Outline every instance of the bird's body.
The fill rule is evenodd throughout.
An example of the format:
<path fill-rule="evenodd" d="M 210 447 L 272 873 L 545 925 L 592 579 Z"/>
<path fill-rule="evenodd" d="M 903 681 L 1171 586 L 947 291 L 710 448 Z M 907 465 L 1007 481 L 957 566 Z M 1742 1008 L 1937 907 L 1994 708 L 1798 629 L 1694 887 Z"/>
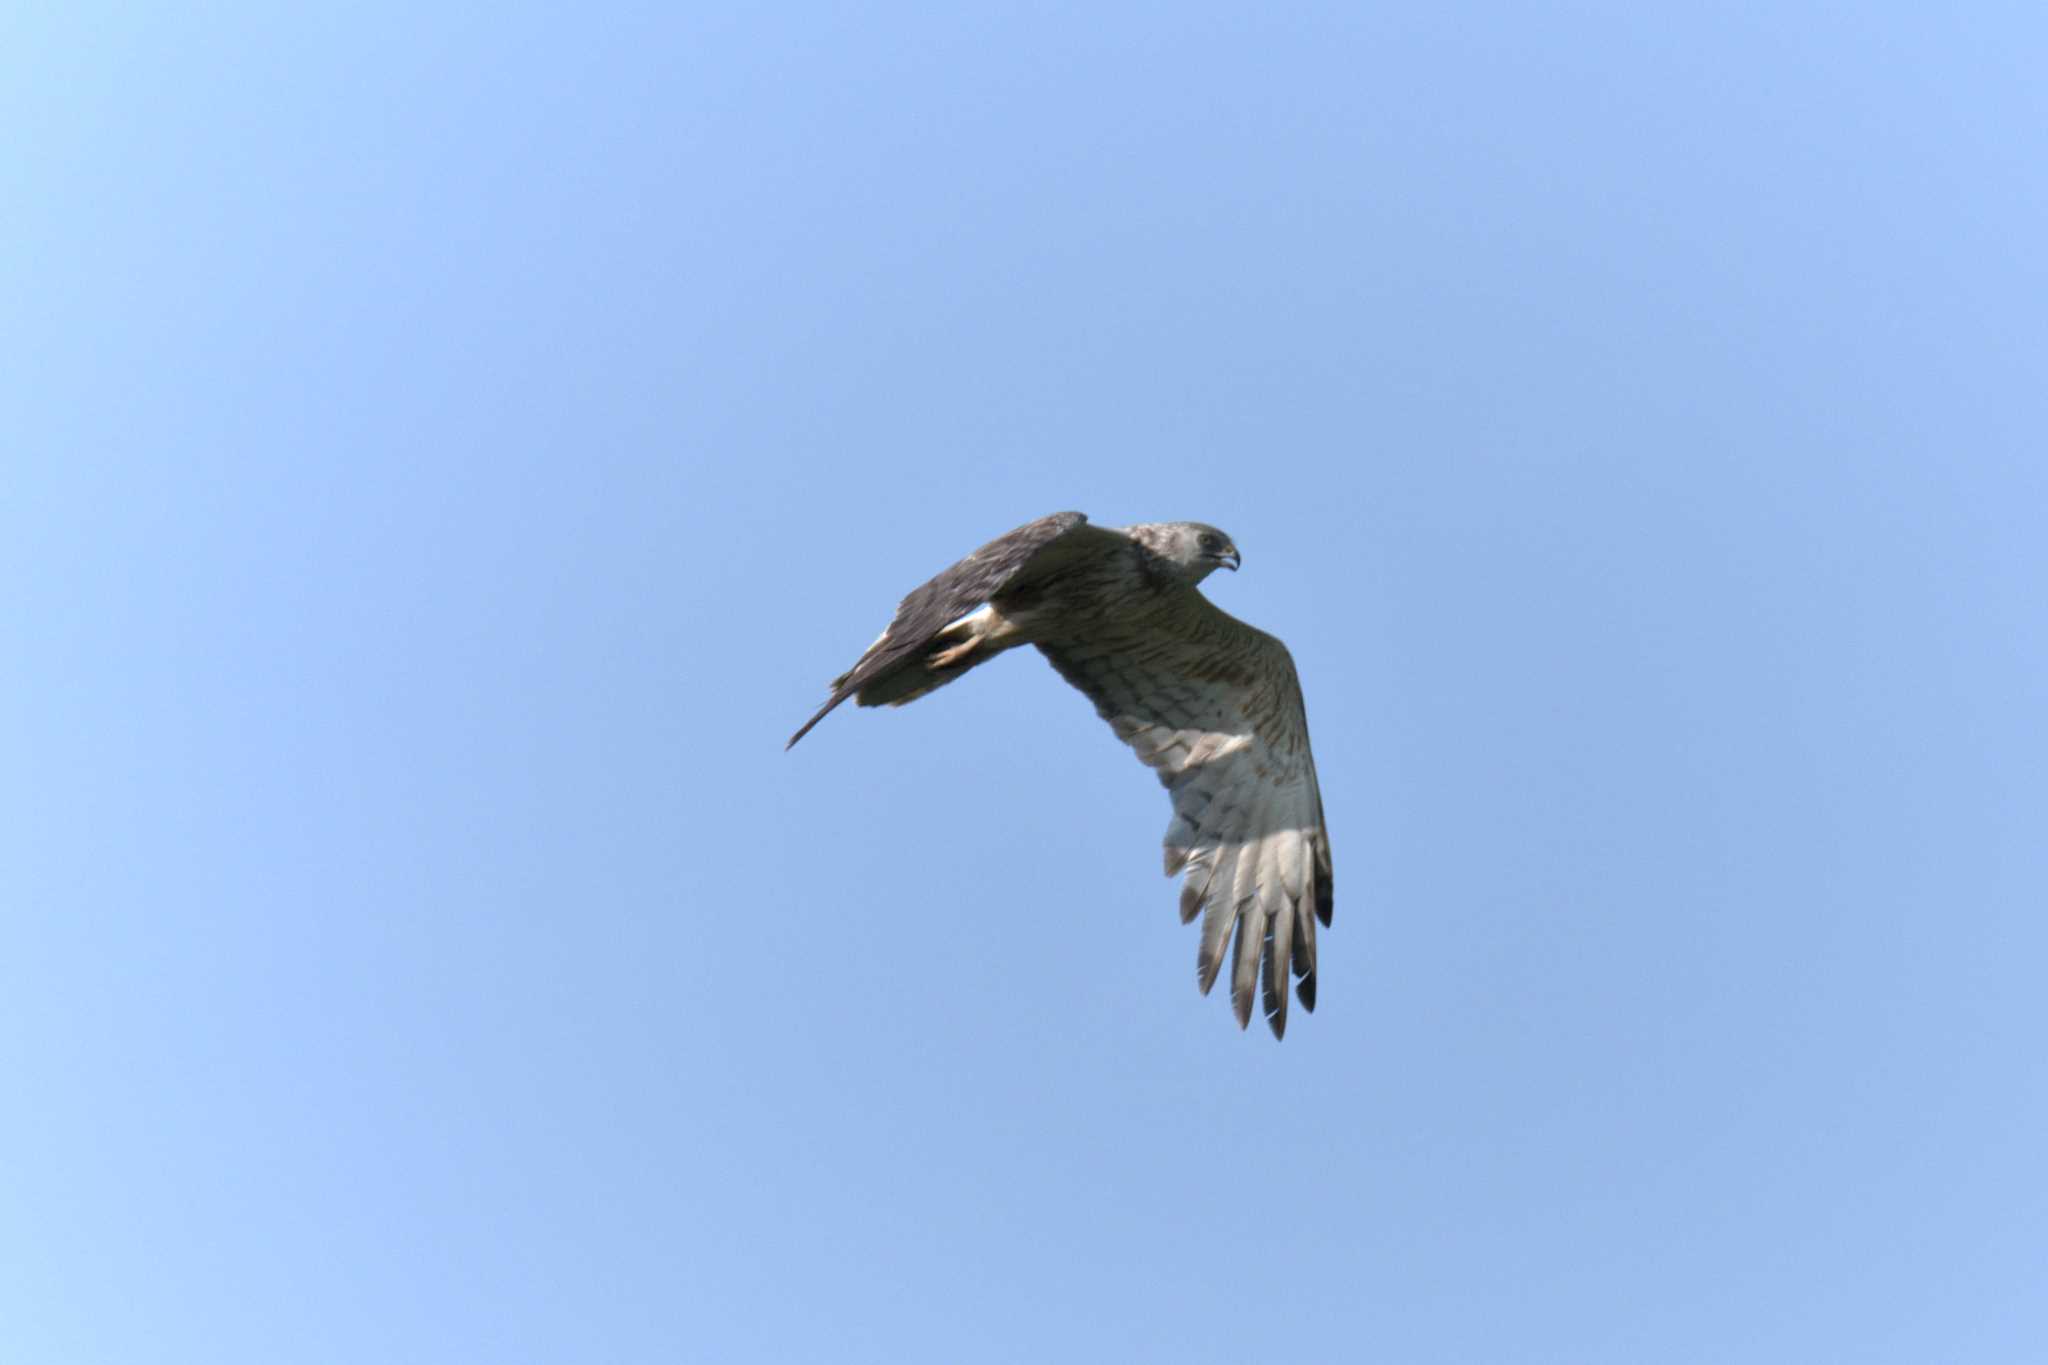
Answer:
<path fill-rule="evenodd" d="M 1290 968 L 1305 1009 L 1315 1004 L 1315 919 L 1330 923 L 1332 899 L 1329 851 L 1299 685 L 1291 659 L 1282 643 L 1219 610 L 1196 587 L 1214 568 L 1240 562 L 1226 535 L 1195 522 L 1142 525 L 1120 530 L 1094 527 L 1078 512 L 1041 518 L 997 539 L 904 597 L 889 628 L 833 686 L 830 700 L 788 742 L 792 746 L 848 696 L 865 706 L 906 704 L 1019 644 L 1033 644 L 1158 775 L 1173 797 L 1175 815 L 1165 838 L 1167 873 L 1185 872 L 1181 917 L 1204 916 L 1197 980 L 1206 994 L 1234 935 L 1231 999 L 1241 1026 L 1249 1020 L 1255 980 L 1274 1035 L 1284 1033 Z"/>

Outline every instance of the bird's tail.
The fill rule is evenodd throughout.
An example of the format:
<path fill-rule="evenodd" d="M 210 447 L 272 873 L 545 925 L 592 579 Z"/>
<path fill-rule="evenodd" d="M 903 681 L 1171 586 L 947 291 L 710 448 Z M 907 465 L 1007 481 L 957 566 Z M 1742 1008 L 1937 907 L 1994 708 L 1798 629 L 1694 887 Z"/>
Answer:
<path fill-rule="evenodd" d="M 799 741 L 827 715 L 850 696 L 852 691 L 835 691 L 834 695 L 808 720 L 790 737 L 785 746 L 786 751 Z"/>
<path fill-rule="evenodd" d="M 1023 640 L 1008 634 L 999 637 L 992 632 L 1000 620 L 983 611 L 961 619 L 911 650 L 889 650 L 887 636 L 850 672 L 833 681 L 831 698 L 790 738 L 785 747 L 790 748 L 841 703 L 853 696 L 861 707 L 905 705 L 949 683 Z"/>

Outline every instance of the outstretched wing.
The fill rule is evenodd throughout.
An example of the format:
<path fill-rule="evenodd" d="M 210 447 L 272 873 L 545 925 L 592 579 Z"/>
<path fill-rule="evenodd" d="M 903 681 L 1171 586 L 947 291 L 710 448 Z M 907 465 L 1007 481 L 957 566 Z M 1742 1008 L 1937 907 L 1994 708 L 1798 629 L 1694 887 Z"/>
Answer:
<path fill-rule="evenodd" d="M 1087 525 L 1085 514 L 1069 511 L 1042 517 L 991 541 L 902 598 L 891 624 L 850 669 L 832 681 L 830 699 L 788 741 L 789 748 L 848 697 L 857 697 L 862 706 L 905 702 L 948 681 L 964 668 L 936 673 L 926 666 L 925 654 L 942 631 L 1005 591 L 1015 592 L 1066 566 L 1076 558 L 1122 540 L 1120 534 Z"/>
<path fill-rule="evenodd" d="M 1316 994 L 1315 920 L 1330 924 L 1333 902 L 1331 860 L 1299 683 L 1291 658 L 1282 642 L 1231 617 L 1191 589 L 1178 595 L 1171 617 L 1134 632 L 1038 645 L 1062 676 L 1092 699 L 1099 713 L 1170 791 L 1175 813 L 1165 836 L 1165 871 L 1185 873 L 1180 904 L 1183 923 L 1203 915 L 1197 981 L 1205 995 L 1219 975 L 1226 945 L 1232 943 L 1232 1005 L 1241 1027 L 1249 1023 L 1255 978 L 1262 986 L 1263 1012 L 1276 1038 L 1284 1034 L 1290 968 L 1302 1006 L 1313 1011 Z"/>

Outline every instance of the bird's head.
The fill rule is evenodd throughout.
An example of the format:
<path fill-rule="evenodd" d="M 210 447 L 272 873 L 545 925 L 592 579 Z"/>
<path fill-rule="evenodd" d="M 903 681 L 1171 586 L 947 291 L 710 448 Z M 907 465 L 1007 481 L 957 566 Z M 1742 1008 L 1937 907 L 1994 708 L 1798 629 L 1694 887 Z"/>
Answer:
<path fill-rule="evenodd" d="M 1191 521 L 1132 526 L 1128 533 L 1162 562 L 1176 571 L 1191 584 L 1198 584 L 1218 567 L 1239 568 L 1241 557 L 1230 537 L 1213 526 Z"/>

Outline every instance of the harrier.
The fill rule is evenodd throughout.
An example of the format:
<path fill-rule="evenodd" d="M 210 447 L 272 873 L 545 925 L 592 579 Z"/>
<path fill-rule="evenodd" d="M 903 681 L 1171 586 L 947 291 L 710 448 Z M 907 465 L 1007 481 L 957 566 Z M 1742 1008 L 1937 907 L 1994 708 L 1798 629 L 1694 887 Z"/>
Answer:
<path fill-rule="evenodd" d="M 1166 875 L 1184 874 L 1179 910 L 1184 923 L 1202 914 L 1197 983 L 1208 994 L 1232 939 L 1231 998 L 1238 1024 L 1248 1025 L 1257 981 L 1264 1015 L 1276 1039 L 1285 1033 L 1289 969 L 1301 1005 L 1312 1012 L 1316 998 L 1315 920 L 1330 925 L 1333 904 L 1331 859 L 1298 678 L 1283 643 L 1221 611 L 1197 590 L 1216 567 L 1238 568 L 1242 559 L 1227 535 L 1202 523 L 1175 522 L 1110 529 L 1092 526 L 1081 512 L 1064 512 L 1038 519 L 985 545 L 903 598 L 889 627 L 831 687 L 830 699 L 787 743 L 792 746 L 849 696 L 863 706 L 910 703 L 1014 646 L 1033 644 L 1158 775 L 1175 810 L 1164 839 Z"/>

